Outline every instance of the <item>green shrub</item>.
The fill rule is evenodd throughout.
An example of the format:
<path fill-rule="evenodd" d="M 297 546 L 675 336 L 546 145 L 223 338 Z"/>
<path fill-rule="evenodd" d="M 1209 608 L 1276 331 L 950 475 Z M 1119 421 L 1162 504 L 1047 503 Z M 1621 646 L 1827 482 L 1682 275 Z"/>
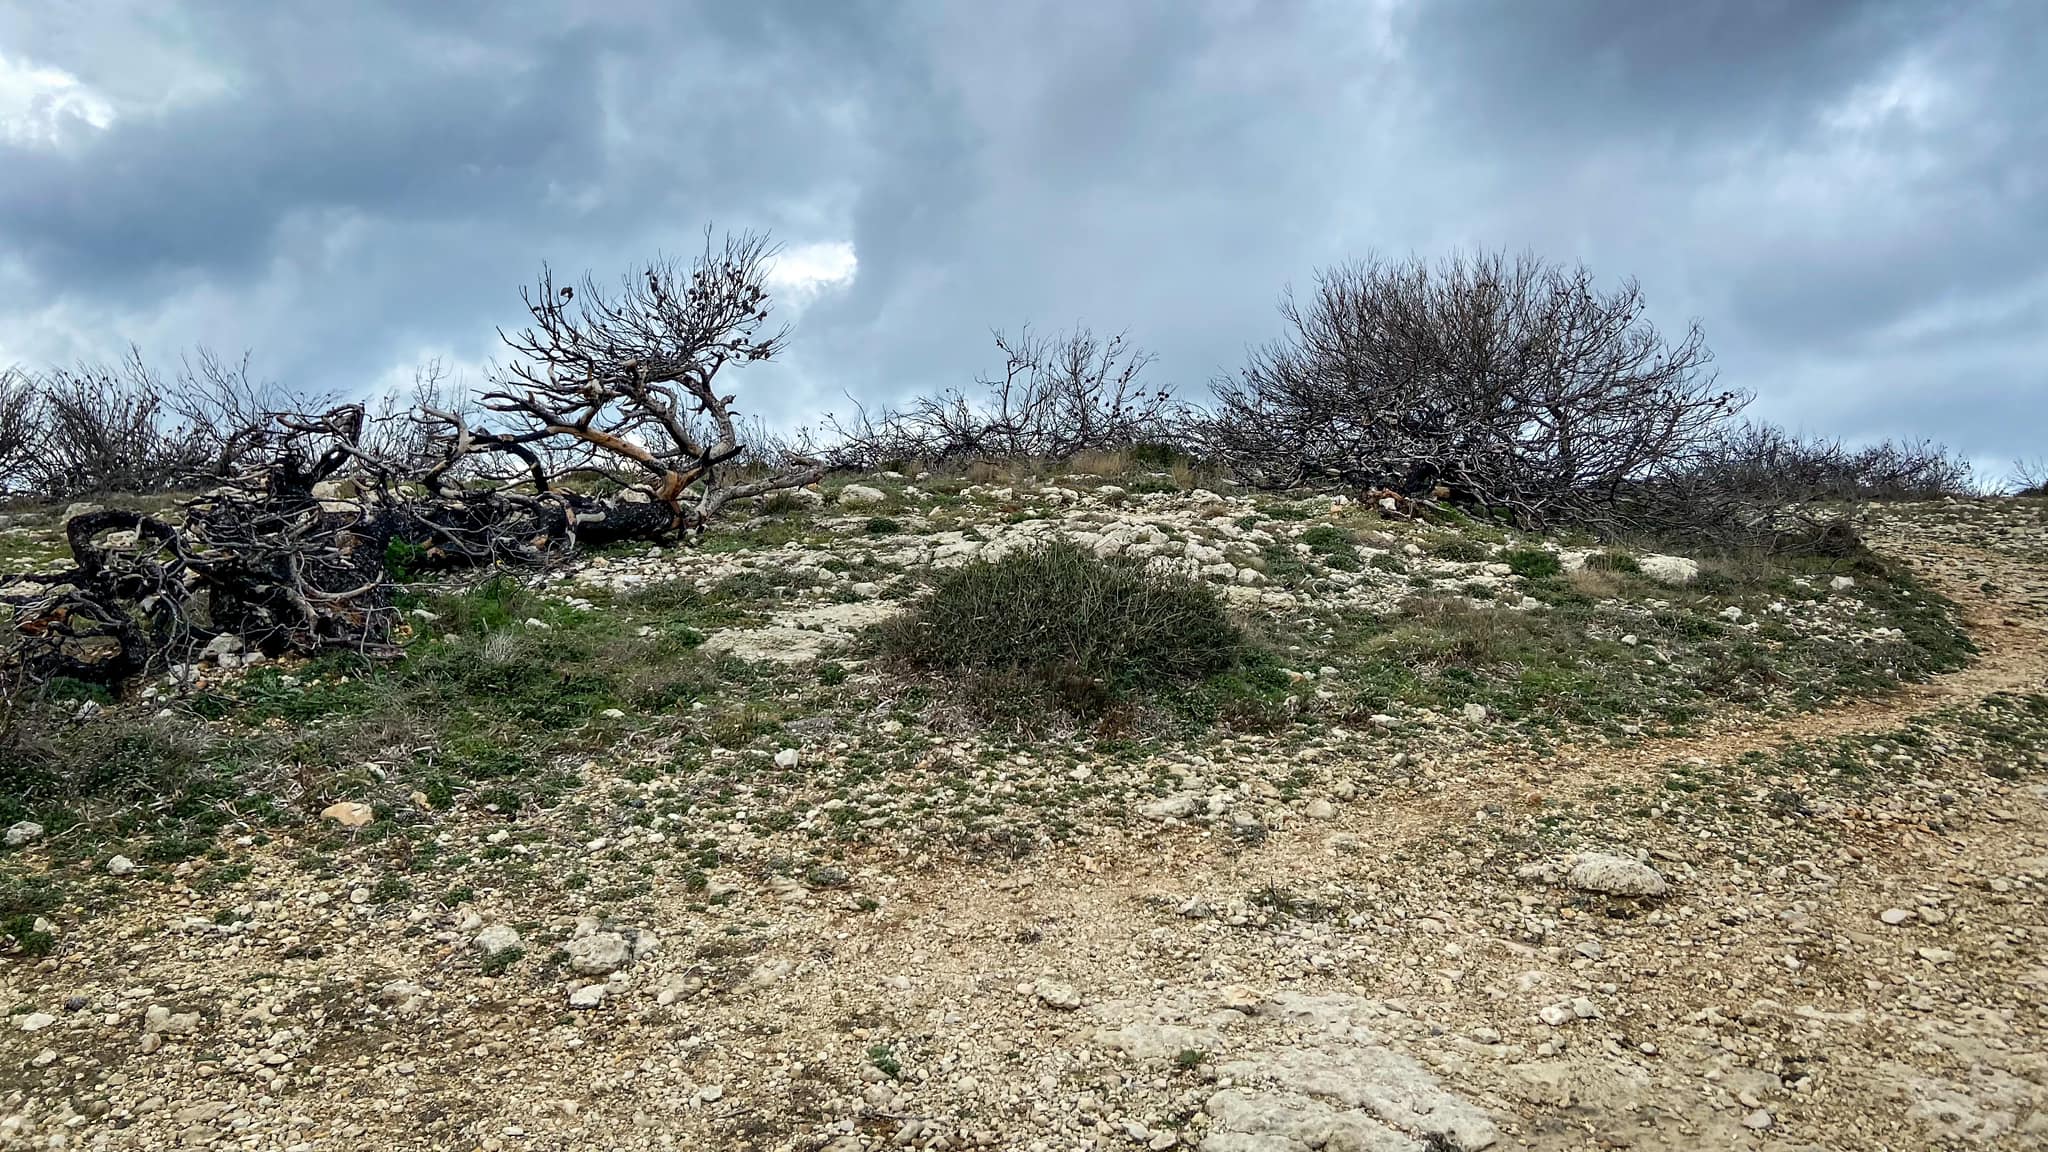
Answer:
<path fill-rule="evenodd" d="M 1356 571 L 1359 567 L 1356 544 L 1350 533 L 1336 525 L 1320 524 L 1306 530 L 1300 538 L 1301 542 L 1321 558 L 1329 568 L 1346 571 Z"/>
<path fill-rule="evenodd" d="M 1636 573 L 1640 571 L 1639 565 L 1635 557 L 1625 552 L 1610 551 L 1592 553 L 1586 559 L 1585 566 L 1590 570 L 1623 573 Z"/>
<path fill-rule="evenodd" d="M 866 533 L 877 535 L 887 535 L 899 533 L 901 529 L 900 524 L 893 519 L 886 517 L 873 517 L 866 522 Z"/>
<path fill-rule="evenodd" d="M 1482 562 L 1488 557 L 1485 547 L 1461 535 L 1451 534 L 1440 534 L 1426 541 L 1424 546 L 1431 556 L 1441 560 L 1464 563 Z"/>
<path fill-rule="evenodd" d="M 951 570 L 917 609 L 879 626 L 878 639 L 884 654 L 916 667 L 964 673 L 1050 693 L 1073 711 L 1097 712 L 1144 686 L 1203 678 L 1235 665 L 1245 642 L 1214 591 L 1197 580 L 1150 571 L 1140 560 L 1099 559 L 1067 542 L 1055 542 Z"/>
<path fill-rule="evenodd" d="M 1526 580 L 1540 580 L 1554 577 L 1562 573 L 1562 563 L 1555 554 L 1541 549 L 1522 549 L 1509 552 L 1501 558 L 1516 575 Z"/>

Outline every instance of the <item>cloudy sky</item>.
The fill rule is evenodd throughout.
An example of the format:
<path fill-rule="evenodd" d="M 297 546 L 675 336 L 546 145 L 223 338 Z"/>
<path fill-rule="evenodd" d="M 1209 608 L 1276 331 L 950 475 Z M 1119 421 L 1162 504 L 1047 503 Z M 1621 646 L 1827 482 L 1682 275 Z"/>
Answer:
<path fill-rule="evenodd" d="M 706 226 L 769 229 L 787 248 L 777 276 L 797 340 L 786 363 L 750 368 L 762 411 L 783 421 L 969 380 L 992 365 L 991 326 L 1126 328 L 1157 355 L 1156 379 L 1197 390 L 1277 330 L 1277 292 L 1346 256 L 1522 248 L 1641 281 L 1661 322 L 1701 320 L 1727 382 L 1756 391 L 1762 414 L 1814 432 L 1938 437 L 1986 464 L 2048 452 L 2048 2 L 1518 0 L 1160 0 L 495 3 L 201 3 L 188 0 L 0 0 L 0 365 L 115 353 L 131 341 L 160 359 L 194 343 L 253 352 L 260 371 L 316 390 L 359 391 L 403 380 L 431 356 L 480 374 L 539 264 L 609 276 L 654 253 L 688 254 Z"/>

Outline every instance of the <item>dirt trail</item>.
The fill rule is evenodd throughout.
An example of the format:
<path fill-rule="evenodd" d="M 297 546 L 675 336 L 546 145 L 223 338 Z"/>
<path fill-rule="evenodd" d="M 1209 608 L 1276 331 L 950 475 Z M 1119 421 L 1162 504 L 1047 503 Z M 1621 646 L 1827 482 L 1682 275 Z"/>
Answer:
<path fill-rule="evenodd" d="M 1798 739 L 1888 730 L 1957 702 L 2048 685 L 2048 570 L 1987 548 L 1893 537 L 1880 541 L 1962 606 L 1981 658 L 1927 685 L 1786 720 L 1725 716 L 1691 739 L 1568 749 L 1540 761 L 1479 750 L 1434 768 L 1428 785 L 1360 797 L 1321 821 L 1273 814 L 1256 844 L 1198 829 L 1125 828 L 1012 864 L 951 865 L 876 850 L 843 891 L 749 883 L 718 898 L 659 888 L 647 923 L 661 947 L 613 975 L 597 1011 L 567 1012 L 563 974 L 479 978 L 464 932 L 390 931 L 344 901 L 280 896 L 248 937 L 206 926 L 201 898 L 148 899 L 104 923 L 92 961 L 36 978 L 83 991 L 108 1027 L 66 1047 L 14 1032 L 0 1052 L 22 1081 L 0 1121 L 0 1147 L 216 1145 L 285 1150 L 372 1148 L 1130 1149 L 1283 1152 L 1473 1148 L 1804 1149 L 2048 1147 L 2048 788 L 1981 779 L 1957 784 L 1939 812 L 1868 822 L 1807 855 L 1755 854 L 1704 824 L 1611 849 L 1651 849 L 1673 892 L 1645 906 L 1518 879 L 1501 846 L 1533 829 L 1532 779 L 1551 797 L 1651 782 L 1674 757 L 1729 759 Z M 201 1011 L 195 1033 L 138 1056 L 134 1032 L 149 1004 Z M 284 861 L 252 881 L 292 884 Z"/>

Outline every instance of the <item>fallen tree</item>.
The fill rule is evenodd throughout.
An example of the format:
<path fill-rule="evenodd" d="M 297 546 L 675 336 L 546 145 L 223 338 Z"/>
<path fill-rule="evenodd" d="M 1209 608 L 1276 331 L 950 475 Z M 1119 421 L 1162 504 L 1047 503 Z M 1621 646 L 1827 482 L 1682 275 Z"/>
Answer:
<path fill-rule="evenodd" d="M 262 435 L 245 438 L 240 467 L 226 482 L 185 504 L 179 520 L 127 511 L 95 510 L 72 517 L 64 529 L 74 565 L 63 572 L 5 577 L 0 600 L 14 612 L 16 676 L 36 680 L 62 675 L 109 684 L 191 663 L 203 655 L 312 653 L 343 648 L 374 656 L 395 653 L 395 572 L 543 562 L 575 549 L 626 540 L 689 542 L 731 502 L 817 481 L 823 465 L 790 455 L 765 463 L 739 442 L 735 395 L 720 392 L 725 367 L 770 359 L 786 342 L 786 331 L 769 332 L 765 271 L 774 253 L 765 238 L 743 234 L 705 252 L 687 269 L 656 261 L 610 294 L 589 279 L 558 287 L 546 271 L 525 298 L 530 325 L 502 337 L 518 359 L 470 404 L 425 402 L 412 412 L 372 417 L 361 404 L 268 416 Z"/>

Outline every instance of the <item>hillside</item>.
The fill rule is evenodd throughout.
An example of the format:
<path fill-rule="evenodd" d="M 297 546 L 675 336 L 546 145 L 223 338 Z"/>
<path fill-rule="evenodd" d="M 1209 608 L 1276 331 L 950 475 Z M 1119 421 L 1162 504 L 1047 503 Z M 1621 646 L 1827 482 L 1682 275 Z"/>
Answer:
<path fill-rule="evenodd" d="M 252 660 L 229 646 L 126 703 L 76 684 L 63 723 L 8 754 L 0 975 L 0 1147 L 1134 1148 L 1266 1152 L 1302 1149 L 2030 1147 L 2048 1139 L 2048 920 L 2048 501 L 1891 504 L 1874 514 L 1867 554 L 1773 562 L 1521 534 L 1452 514 L 1304 492 L 1255 496 L 1170 473 L 1024 473 L 874 477 L 771 498 L 687 550 L 620 546 L 545 572 L 410 587 L 401 662 Z M 1224 668 L 1076 706 L 1067 689 L 908 667 L 873 637 L 945 577 L 1059 539 L 1211 584 L 1247 638 Z M 55 516 L 28 512 L 0 532 L 11 567 L 55 555 Z"/>

